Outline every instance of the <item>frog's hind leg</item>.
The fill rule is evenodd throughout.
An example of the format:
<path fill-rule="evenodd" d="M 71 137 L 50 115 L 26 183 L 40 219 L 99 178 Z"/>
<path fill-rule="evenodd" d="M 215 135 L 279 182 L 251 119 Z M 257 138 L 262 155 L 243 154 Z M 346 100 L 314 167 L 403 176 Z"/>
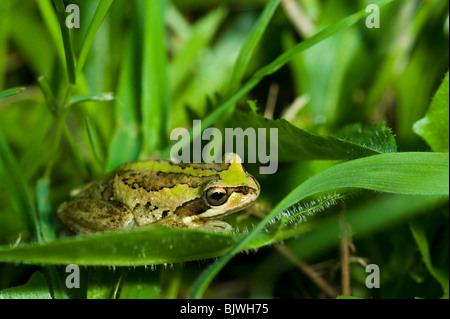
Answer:
<path fill-rule="evenodd" d="M 121 203 L 113 201 L 108 201 L 97 199 L 75 199 L 64 203 L 58 208 L 58 214 L 62 221 L 72 230 L 78 233 L 85 234 L 97 232 L 117 230 L 125 229 L 129 229 L 133 227 L 135 222 L 133 213 L 127 206 Z"/>

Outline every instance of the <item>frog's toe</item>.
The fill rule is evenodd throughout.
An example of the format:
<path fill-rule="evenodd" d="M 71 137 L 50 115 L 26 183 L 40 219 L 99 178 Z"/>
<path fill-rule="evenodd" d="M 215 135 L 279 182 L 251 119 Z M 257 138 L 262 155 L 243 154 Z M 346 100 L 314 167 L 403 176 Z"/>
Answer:
<path fill-rule="evenodd" d="M 230 233 L 232 230 L 232 226 L 229 224 L 225 222 L 216 220 L 212 220 L 207 222 L 198 229 L 200 229 L 210 231 L 226 233 Z"/>

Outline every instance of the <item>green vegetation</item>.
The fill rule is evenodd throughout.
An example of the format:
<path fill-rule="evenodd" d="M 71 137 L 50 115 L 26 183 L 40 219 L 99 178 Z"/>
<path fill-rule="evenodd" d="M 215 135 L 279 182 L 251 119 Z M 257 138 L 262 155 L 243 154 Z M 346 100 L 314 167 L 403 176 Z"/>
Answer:
<path fill-rule="evenodd" d="M 26 1 L 8 0 L 0 2 L 0 199 L 0 298 L 200 298 L 204 297 L 285 298 L 449 298 L 449 146 L 448 1 L 364 1 L 270 0 L 222 1 L 198 0 L 72 1 L 80 7 L 80 28 L 67 28 L 65 8 L 71 1 Z M 229 221 L 234 230 L 231 234 L 159 227 L 99 234 L 84 237 L 71 235 L 55 214 L 58 205 L 69 197 L 70 190 L 102 175 L 121 164 L 139 159 L 168 158 L 171 147 L 170 131 L 177 127 L 190 128 L 194 119 L 202 119 L 202 128 L 278 128 L 278 170 L 274 175 L 258 175 L 258 163 L 245 165 L 261 184 L 261 199 L 271 207 L 264 215 L 235 214 Z M 67 264 L 81 265 L 81 287 L 69 289 L 65 284 Z M 366 264 L 379 265 L 381 288 L 366 288 Z M 366 6 L 374 2 L 380 7 L 380 28 L 368 28 Z"/>

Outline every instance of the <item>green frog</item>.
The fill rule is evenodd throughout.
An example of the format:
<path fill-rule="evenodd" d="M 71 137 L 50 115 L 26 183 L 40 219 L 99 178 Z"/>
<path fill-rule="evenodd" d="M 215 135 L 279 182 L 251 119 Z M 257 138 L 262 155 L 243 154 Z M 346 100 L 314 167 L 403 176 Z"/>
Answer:
<path fill-rule="evenodd" d="M 236 212 L 245 209 L 256 200 L 260 192 L 260 187 L 256 179 L 245 171 L 240 157 L 233 153 L 226 153 L 223 163 L 191 164 L 176 164 L 166 161 L 142 161 L 123 164 L 107 175 L 71 192 L 71 200 L 61 204 L 58 209 L 58 214 L 62 221 L 72 230 L 81 234 L 128 229 L 160 225 L 172 227 L 199 228 L 213 231 L 228 232 L 232 230 L 231 226 L 222 220 Z"/>

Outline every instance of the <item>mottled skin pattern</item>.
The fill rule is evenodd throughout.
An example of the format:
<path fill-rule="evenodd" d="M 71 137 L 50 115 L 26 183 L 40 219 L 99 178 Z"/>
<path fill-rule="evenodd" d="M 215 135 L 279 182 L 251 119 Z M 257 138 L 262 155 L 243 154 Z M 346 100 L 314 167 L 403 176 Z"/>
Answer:
<path fill-rule="evenodd" d="M 78 233 L 87 233 L 143 227 L 160 224 L 166 226 L 194 228 L 199 227 L 217 231 L 230 231 L 230 226 L 220 220 L 250 205 L 259 196 L 259 186 L 256 180 L 243 169 L 239 156 L 232 154 L 227 154 L 228 163 L 179 165 L 163 161 L 149 161 L 124 164 L 111 173 L 80 188 L 73 191 L 71 200 L 61 204 L 58 210 L 58 214 L 63 222 L 71 229 Z"/>

